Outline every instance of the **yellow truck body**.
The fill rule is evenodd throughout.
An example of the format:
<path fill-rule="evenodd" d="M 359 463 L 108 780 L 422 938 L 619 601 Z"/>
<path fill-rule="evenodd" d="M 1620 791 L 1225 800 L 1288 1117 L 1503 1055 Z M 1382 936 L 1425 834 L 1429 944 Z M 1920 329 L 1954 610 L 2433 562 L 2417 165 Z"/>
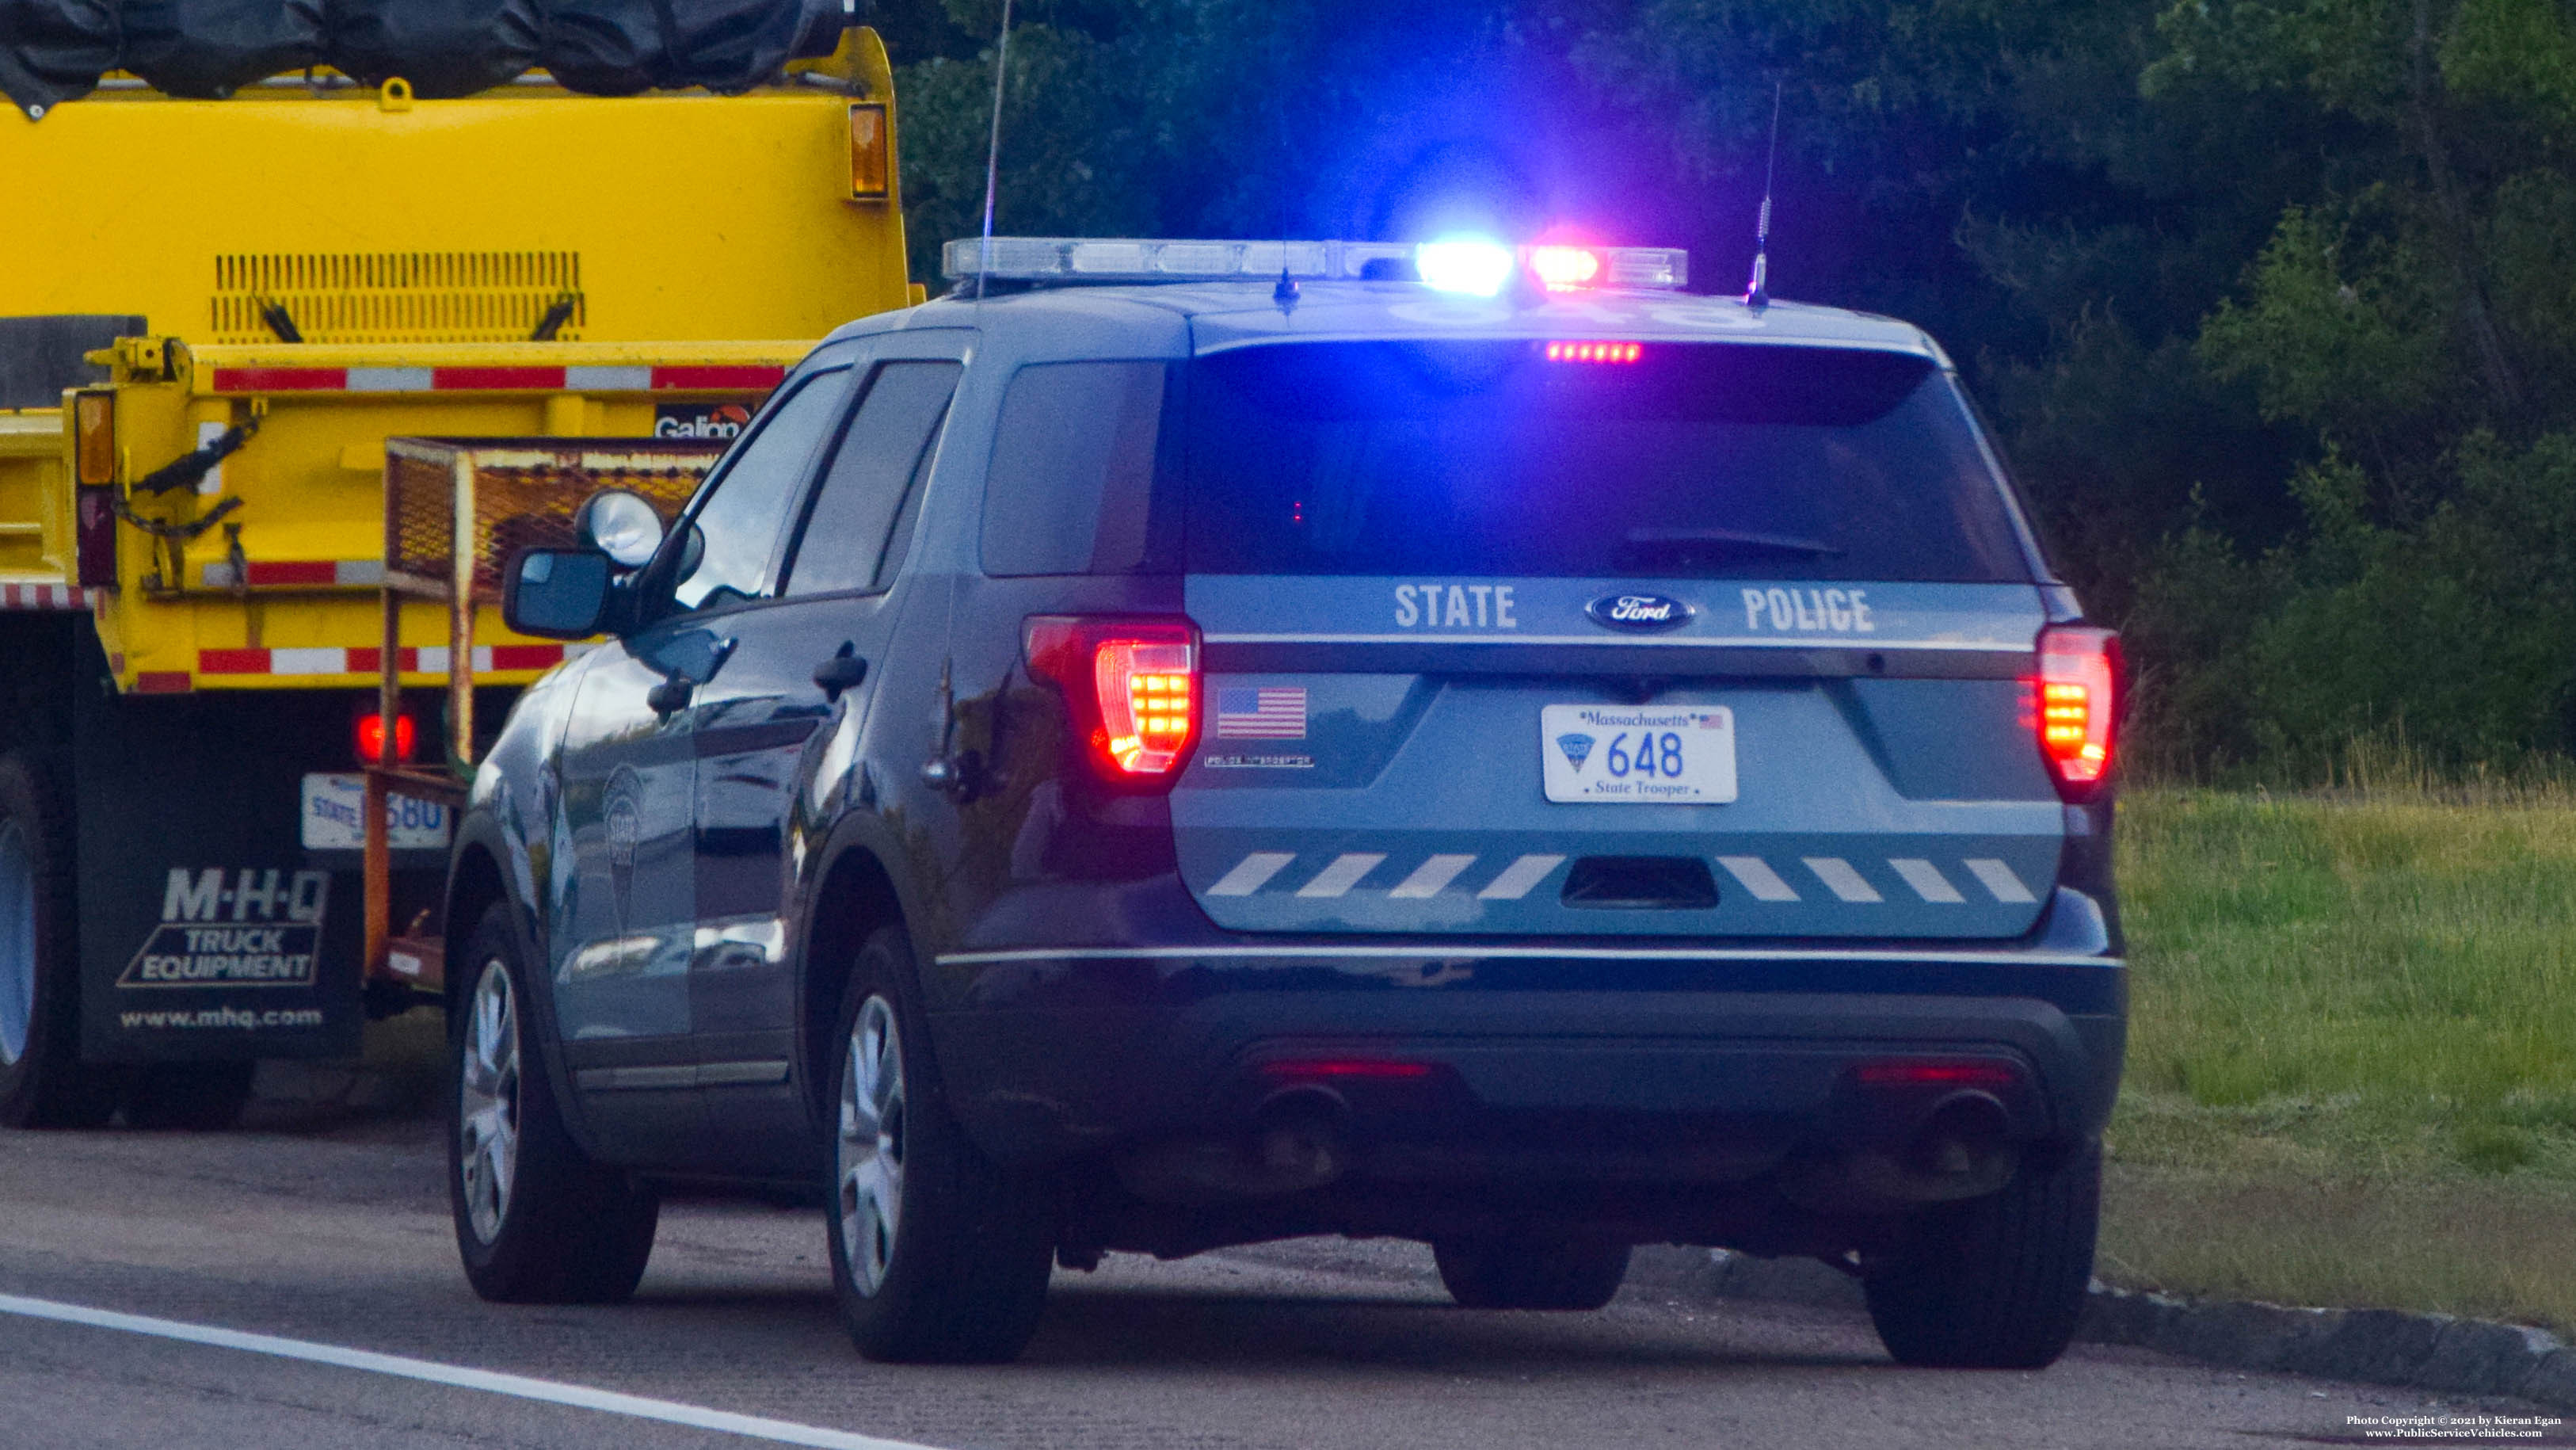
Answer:
<path fill-rule="evenodd" d="M 327 75 L 273 80 L 221 101 L 174 100 L 117 80 L 34 121 L 0 114 L 0 568 L 0 1123 L 219 1122 L 242 1102 L 251 1060 L 353 1054 L 365 1015 L 402 1009 L 429 980 L 368 980 L 387 935 L 437 934 L 450 818 L 438 816 L 441 764 L 472 757 L 473 695 L 430 698 L 454 662 L 484 685 L 524 685 L 579 646 L 513 637 L 488 601 L 456 620 L 438 599 L 397 597 L 395 716 L 385 710 L 387 439 L 519 440 L 530 457 L 668 460 L 664 507 L 814 341 L 853 317 L 910 303 L 888 58 L 873 31 L 847 29 L 837 50 L 745 95 L 576 96 L 539 79 L 458 100 L 416 100 L 398 80 L 370 90 Z M 408 740 L 417 725 L 419 789 L 400 829 L 370 806 L 390 771 L 370 739 Z M 691 447 L 547 449 L 548 438 L 693 439 Z M 546 496 L 500 522 L 563 531 L 566 501 Z M 599 469 L 553 462 L 574 496 Z"/>
<path fill-rule="evenodd" d="M 854 28 L 834 56 L 793 67 L 785 84 L 742 95 L 579 96 L 537 83 L 444 102 L 344 84 L 268 84 L 226 101 L 184 101 L 113 87 L 31 123 L 0 117 L 0 175 L 32 224 L 0 229 L 0 316 L 141 316 L 143 337 L 118 344 L 100 389 L 113 406 L 112 478 L 86 480 L 116 495 L 76 491 L 80 439 L 61 408 L 0 411 L 0 607 L 92 610 L 120 691 L 340 688 L 373 683 L 384 439 L 391 436 L 645 435 L 694 408 L 699 422 L 753 406 L 782 370 L 834 325 L 912 301 L 894 170 L 891 70 L 875 33 Z M 256 430 L 201 481 L 162 493 L 136 493 L 137 482 L 237 427 Z M 511 637 L 488 609 L 477 630 L 501 661 L 558 658 L 562 652 Z M 435 609 L 405 621 L 405 643 L 436 649 L 447 633 Z M 502 667 L 487 683 L 524 683 L 535 669 Z"/>

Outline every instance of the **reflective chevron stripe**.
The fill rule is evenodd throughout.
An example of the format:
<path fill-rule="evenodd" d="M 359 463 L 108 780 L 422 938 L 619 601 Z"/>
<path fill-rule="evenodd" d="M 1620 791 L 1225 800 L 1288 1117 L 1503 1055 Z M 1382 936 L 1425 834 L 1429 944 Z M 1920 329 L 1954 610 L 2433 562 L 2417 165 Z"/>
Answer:
<path fill-rule="evenodd" d="M 1965 863 L 1968 870 L 1975 874 L 1997 901 L 2009 904 L 2025 904 L 2034 902 L 2036 898 L 2029 888 L 2019 879 L 2006 863 L 1998 859 L 1969 859 Z"/>
<path fill-rule="evenodd" d="M 1520 856 L 1477 895 L 1483 900 L 1517 900 L 1522 898 L 1567 858 L 1561 855 L 1534 855 Z"/>
<path fill-rule="evenodd" d="M 1889 860 L 1889 865 L 1926 902 L 1937 904 L 1964 904 L 1965 898 L 1930 861 L 1917 858 L 1898 858 Z"/>
<path fill-rule="evenodd" d="M 1832 857 L 1803 857 L 1803 864 L 1841 900 L 1848 903 L 1873 904 L 1883 901 L 1881 894 L 1844 859 Z"/>
<path fill-rule="evenodd" d="M 1483 858 L 1467 853 L 1430 854 L 1390 887 L 1358 889 L 1390 857 L 1384 852 L 1338 852 L 1287 895 L 1306 900 L 1334 900 L 1356 895 L 1427 901 L 1452 890 Z M 1857 906 L 1885 905 L 1888 899 L 1857 864 L 1843 857 L 1797 857 L 1797 863 L 1840 903 Z M 1768 859 L 1754 855 L 1727 855 L 1713 858 L 1755 904 L 1797 904 L 1806 900 Z M 1299 858 L 1294 851 L 1254 851 L 1233 865 L 1204 893 L 1211 897 L 1242 898 L 1261 894 Z M 1531 853 L 1512 857 L 1474 896 L 1485 901 L 1523 900 L 1569 859 L 1563 854 Z M 1924 857 L 1884 858 L 1884 864 L 1922 903 L 1938 906 L 1968 906 L 1969 898 L 1941 866 Z M 1957 863 L 1997 904 L 2033 905 L 2039 898 L 2005 861 L 1994 858 L 1970 858 Z M 422 650 L 420 669 L 433 672 L 444 669 L 444 651 Z M 269 651 L 273 655 L 322 655 L 329 651 Z M 373 651 L 349 651 L 369 657 L 364 670 L 373 670 Z"/>
<path fill-rule="evenodd" d="M 1801 898 L 1762 858 L 1751 856 L 1726 856 L 1718 858 L 1720 864 L 1744 886 L 1759 902 L 1796 902 Z"/>
<path fill-rule="evenodd" d="M 1341 855 L 1296 893 L 1299 897 L 1328 899 L 1343 896 L 1374 868 L 1386 859 L 1383 853 L 1352 853 Z"/>

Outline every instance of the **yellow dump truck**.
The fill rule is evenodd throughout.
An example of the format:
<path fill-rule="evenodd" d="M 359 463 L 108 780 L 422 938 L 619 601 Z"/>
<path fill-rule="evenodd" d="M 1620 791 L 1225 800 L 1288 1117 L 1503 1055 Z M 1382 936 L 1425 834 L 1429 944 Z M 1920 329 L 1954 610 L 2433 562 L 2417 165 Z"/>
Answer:
<path fill-rule="evenodd" d="M 418 99 L 399 77 L 371 87 L 313 71 L 245 87 L 228 100 L 179 100 L 118 79 L 35 120 L 0 114 L 0 179 L 12 220 L 0 230 L 0 1121 L 21 1125 L 97 1123 L 121 1107 L 136 1122 L 211 1125 L 239 1111 L 254 1059 L 351 1055 L 365 1014 L 404 1004 L 398 981 L 369 984 L 360 907 L 362 765 L 391 748 L 431 771 L 474 754 L 441 706 L 451 622 L 433 603 L 394 614 L 401 708 L 387 718 L 376 687 L 385 656 L 386 440 L 396 437 L 667 440 L 670 467 L 700 470 L 794 360 L 833 325 L 911 301 L 896 180 L 891 72 L 874 32 L 850 28 L 836 49 L 744 94 L 573 95 L 536 74 L 465 99 Z M 437 899 L 448 821 L 441 801 L 397 797 L 390 823 L 396 925 Z M 513 691 L 564 657 L 563 645 L 514 638 L 488 610 L 469 621 L 487 728 Z M 578 452 L 558 451 L 565 499 L 587 491 Z"/>

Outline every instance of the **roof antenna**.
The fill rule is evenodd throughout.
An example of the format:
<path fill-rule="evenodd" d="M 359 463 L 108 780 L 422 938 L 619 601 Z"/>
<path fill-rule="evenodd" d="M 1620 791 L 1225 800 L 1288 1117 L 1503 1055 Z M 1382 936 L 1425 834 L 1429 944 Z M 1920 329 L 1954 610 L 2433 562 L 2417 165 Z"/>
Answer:
<path fill-rule="evenodd" d="M 976 296 L 979 301 L 987 294 L 998 183 L 998 157 L 1005 83 L 1007 74 L 1007 47 L 1011 26 L 1012 0 L 1003 0 L 1001 28 L 996 50 L 993 114 L 988 154 L 987 185 L 983 207 Z"/>
<path fill-rule="evenodd" d="M 1770 299 L 1767 287 L 1767 241 L 1773 206 L 1773 191 L 1783 83 L 1775 79 L 1774 110 L 1771 125 L 1764 191 L 1757 220 L 1757 247 L 1748 287 L 1742 302 L 1748 309 L 1757 312 L 1767 309 Z"/>

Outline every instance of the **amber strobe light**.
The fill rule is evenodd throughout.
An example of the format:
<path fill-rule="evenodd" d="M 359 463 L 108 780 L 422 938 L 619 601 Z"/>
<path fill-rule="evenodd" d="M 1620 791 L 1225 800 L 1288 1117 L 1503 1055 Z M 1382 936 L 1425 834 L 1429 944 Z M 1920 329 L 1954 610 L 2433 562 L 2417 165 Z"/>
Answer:
<path fill-rule="evenodd" d="M 2091 796 L 2108 777 L 2113 759 L 2122 670 L 2120 646 L 2115 632 L 2093 627 L 2053 626 L 2041 631 L 2037 645 L 2038 678 L 2032 682 L 2039 744 L 2062 797 L 2078 802 Z"/>
<path fill-rule="evenodd" d="M 888 108 L 880 103 L 853 103 L 848 107 L 851 163 L 851 197 L 855 200 L 885 201 L 889 192 Z"/>
<path fill-rule="evenodd" d="M 82 485 L 106 485 L 115 482 L 116 456 L 114 422 L 115 401 L 112 392 L 82 392 L 75 395 L 76 458 L 77 482 Z"/>
<path fill-rule="evenodd" d="M 1101 777 L 1115 783 L 1168 785 L 1178 774 L 1197 732 L 1201 690 L 1198 669 L 1198 630 L 1184 617 L 1031 616 L 1025 625 L 1024 644 L 1031 674 L 1056 684 L 1066 699 L 1072 726 L 1085 742 L 1085 753 Z"/>

